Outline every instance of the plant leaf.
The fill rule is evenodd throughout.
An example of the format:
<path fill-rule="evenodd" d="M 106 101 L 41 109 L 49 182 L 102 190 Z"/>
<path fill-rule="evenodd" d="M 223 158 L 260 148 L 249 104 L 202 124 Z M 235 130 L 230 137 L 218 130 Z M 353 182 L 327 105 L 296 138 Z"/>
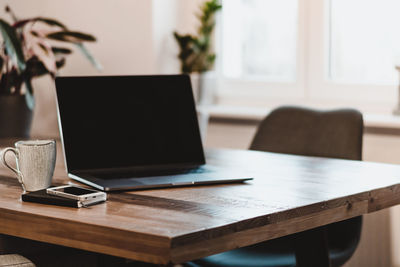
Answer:
<path fill-rule="evenodd" d="M 32 47 L 32 51 L 33 49 L 34 53 L 38 58 L 44 65 L 51 75 L 54 76 L 57 70 L 56 65 L 56 59 L 50 47 L 48 46 L 43 42 L 41 43 L 39 39 L 37 43 L 35 43 Z"/>
<path fill-rule="evenodd" d="M 101 70 L 104 68 L 101 65 L 91 54 L 82 43 L 76 43 L 76 45 L 80 50 L 82 53 L 91 63 L 97 70 Z"/>
<path fill-rule="evenodd" d="M 15 28 L 19 28 L 24 26 L 28 23 L 33 22 L 38 22 L 36 21 L 42 22 L 51 26 L 57 26 L 65 30 L 67 30 L 67 28 L 65 25 L 58 21 L 53 19 L 40 17 L 36 17 L 36 18 L 20 20 L 13 24 L 12 26 Z"/>
<path fill-rule="evenodd" d="M 71 31 L 57 31 L 59 32 L 48 33 L 46 37 L 50 39 L 61 41 L 71 42 L 76 43 L 84 41 L 96 41 L 96 38 L 93 36 L 89 34 L 79 32 Z"/>
<path fill-rule="evenodd" d="M 58 21 L 53 19 L 40 17 L 38 17 L 32 20 L 37 21 L 39 21 L 47 24 L 51 26 L 57 26 L 65 30 L 68 28 L 65 25 Z"/>
<path fill-rule="evenodd" d="M 27 66 L 26 70 L 24 74 L 25 79 L 31 79 L 34 77 L 41 76 L 49 73 L 49 72 L 44 65 L 43 62 L 40 61 L 37 56 L 34 56 L 27 61 Z"/>
<path fill-rule="evenodd" d="M 14 13 L 8 5 L 6 5 L 5 10 L 6 12 L 10 14 L 12 19 L 15 21 L 16 21 L 18 20 Z"/>
<path fill-rule="evenodd" d="M 29 52 L 36 56 L 44 65 L 52 76 L 54 76 L 55 75 L 57 70 L 55 61 L 56 61 L 55 55 L 52 51 L 51 46 L 47 41 L 46 39 L 42 38 L 32 35 L 32 31 L 30 31 L 24 34 L 25 45 L 29 48 Z"/>
<path fill-rule="evenodd" d="M 56 65 L 57 69 L 58 69 L 64 66 L 66 62 L 66 59 L 64 58 L 59 59 L 61 60 L 56 61 Z"/>
<path fill-rule="evenodd" d="M 72 52 L 73 51 L 67 48 L 57 47 L 52 47 L 52 50 L 54 54 L 71 54 Z"/>
<path fill-rule="evenodd" d="M 14 28 L 11 27 L 8 23 L 1 19 L 0 20 L 0 29 L 5 45 L 5 46 L 7 53 L 18 67 L 19 71 L 22 72 L 24 71 L 26 66 L 24 57 L 21 43 L 16 33 Z"/>
<path fill-rule="evenodd" d="M 35 100 L 33 96 L 33 89 L 31 84 L 31 80 L 28 78 L 27 77 L 24 81 L 26 86 L 25 98 L 28 108 L 31 108 L 29 109 L 33 110 L 35 105 Z"/>
<path fill-rule="evenodd" d="M 22 27 L 33 20 L 30 19 L 23 19 L 25 20 L 20 20 L 15 22 L 12 26 L 12 27 L 17 28 L 18 28 Z"/>

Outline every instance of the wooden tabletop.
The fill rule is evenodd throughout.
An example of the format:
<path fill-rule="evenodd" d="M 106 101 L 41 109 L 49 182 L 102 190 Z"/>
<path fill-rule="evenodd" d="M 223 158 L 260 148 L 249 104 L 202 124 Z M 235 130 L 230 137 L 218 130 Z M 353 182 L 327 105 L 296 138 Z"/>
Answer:
<path fill-rule="evenodd" d="M 231 170 L 253 175 L 255 179 L 249 182 L 238 184 L 205 186 L 112 193 L 108 194 L 109 199 L 106 203 L 80 209 L 22 202 L 20 196 L 22 189 L 11 173 L 3 167 L 0 168 L 0 233 L 83 249 L 147 262 L 163 264 L 172 262 L 179 263 L 308 229 L 386 208 L 400 203 L 400 166 L 377 163 L 307 157 L 252 151 L 228 150 L 208 150 L 207 155 L 208 163 L 226 167 Z M 54 182 L 58 184 L 70 181 L 66 176 L 61 153 L 59 153 Z"/>

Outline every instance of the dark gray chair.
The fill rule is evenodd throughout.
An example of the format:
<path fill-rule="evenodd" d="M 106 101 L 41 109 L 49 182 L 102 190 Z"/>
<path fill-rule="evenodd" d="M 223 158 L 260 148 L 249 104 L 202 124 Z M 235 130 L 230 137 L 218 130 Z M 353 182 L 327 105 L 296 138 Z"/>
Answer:
<path fill-rule="evenodd" d="M 288 106 L 275 109 L 262 121 L 249 149 L 255 150 L 311 156 L 327 157 L 357 160 L 361 160 L 362 152 L 363 121 L 361 112 L 351 109 L 342 109 L 330 111 L 318 111 L 305 108 Z M 188 263 L 188 266 L 224 266 L 228 267 L 277 266 L 311 266 L 310 261 L 309 257 L 319 257 L 317 250 L 320 249 L 319 253 L 323 253 L 331 266 L 341 266 L 351 257 L 356 249 L 360 239 L 362 220 L 361 216 L 315 229 L 260 243 L 255 245 L 237 249 L 211 256 Z M 321 250 L 320 244 L 314 244 L 316 236 L 323 235 L 325 250 Z"/>

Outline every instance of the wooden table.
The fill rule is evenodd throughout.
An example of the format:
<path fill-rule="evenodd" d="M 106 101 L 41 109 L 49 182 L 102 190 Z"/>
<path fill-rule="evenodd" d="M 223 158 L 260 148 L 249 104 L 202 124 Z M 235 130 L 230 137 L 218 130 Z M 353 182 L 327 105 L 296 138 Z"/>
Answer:
<path fill-rule="evenodd" d="M 208 163 L 219 165 L 234 170 L 254 175 L 255 180 L 241 184 L 206 186 L 140 191 L 109 194 L 109 201 L 104 204 L 79 209 L 21 202 L 20 198 L 21 188 L 10 172 L 4 168 L 0 168 L 0 233 L 72 247 L 142 261 L 162 264 L 183 262 L 308 229 L 386 208 L 400 203 L 400 166 L 385 164 L 298 156 L 250 151 L 228 150 L 209 150 L 207 154 Z M 54 182 L 63 184 L 68 181 L 62 162 L 61 152 L 59 153 Z"/>

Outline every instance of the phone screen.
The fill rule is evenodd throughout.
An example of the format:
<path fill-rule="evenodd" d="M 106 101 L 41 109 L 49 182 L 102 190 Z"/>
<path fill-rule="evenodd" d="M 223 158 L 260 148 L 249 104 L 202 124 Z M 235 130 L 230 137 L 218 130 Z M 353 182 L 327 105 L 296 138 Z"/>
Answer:
<path fill-rule="evenodd" d="M 72 187 L 68 187 L 57 189 L 55 190 L 57 191 L 66 193 L 78 196 L 88 194 L 94 193 L 97 191 L 82 188 L 74 187 L 70 186 Z"/>

